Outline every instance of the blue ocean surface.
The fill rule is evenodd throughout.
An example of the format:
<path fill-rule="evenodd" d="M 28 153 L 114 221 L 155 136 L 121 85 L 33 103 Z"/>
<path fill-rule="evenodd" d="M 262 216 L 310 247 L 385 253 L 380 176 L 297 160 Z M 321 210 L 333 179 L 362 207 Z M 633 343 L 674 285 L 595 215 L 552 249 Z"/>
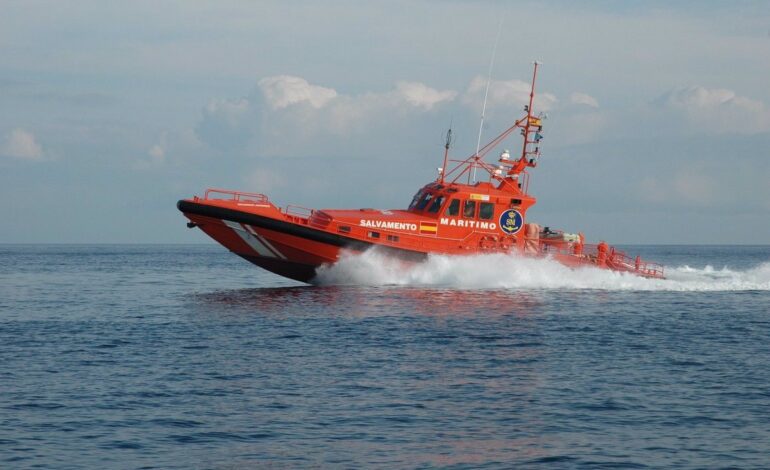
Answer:
<path fill-rule="evenodd" d="M 0 468 L 605 468 L 770 468 L 770 246 L 638 246 L 627 250 L 666 264 L 668 280 L 649 280 L 590 269 L 572 271 L 550 261 L 491 255 L 466 258 L 433 257 L 421 265 L 401 265 L 373 253 L 347 257 L 321 274 L 319 285 L 304 285 L 269 274 L 213 244 L 199 245 L 0 245 Z"/>

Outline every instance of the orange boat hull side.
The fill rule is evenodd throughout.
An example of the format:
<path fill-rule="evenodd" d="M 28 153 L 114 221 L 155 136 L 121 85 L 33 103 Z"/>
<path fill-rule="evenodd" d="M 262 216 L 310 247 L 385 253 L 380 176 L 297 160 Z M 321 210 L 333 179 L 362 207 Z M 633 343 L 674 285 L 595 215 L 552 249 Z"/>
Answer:
<path fill-rule="evenodd" d="M 202 231 L 229 250 L 247 260 L 267 270 L 279 275 L 303 282 L 309 282 L 316 274 L 315 269 L 322 264 L 335 262 L 339 256 L 341 248 L 261 228 L 250 226 L 246 226 L 239 231 L 219 220 L 193 214 L 187 214 L 191 221 L 200 227 Z M 253 231 L 257 236 L 249 234 Z"/>
<path fill-rule="evenodd" d="M 288 217 L 273 206 L 241 207 L 222 201 L 185 200 L 179 202 L 179 208 L 191 222 L 190 226 L 197 226 L 212 238 L 234 253 L 263 268 L 279 275 L 303 282 L 310 282 L 315 276 L 317 267 L 337 262 L 342 251 L 362 252 L 374 246 L 399 259 L 410 261 L 421 261 L 430 253 L 466 255 L 472 254 L 521 252 L 523 256 L 540 257 L 550 257 L 571 268 L 589 266 L 636 274 L 646 277 L 663 277 L 619 262 L 611 263 L 609 258 L 602 263 L 595 255 L 567 254 L 554 249 L 529 253 L 523 247 L 523 237 L 507 245 L 495 244 L 488 247 L 483 244 L 486 234 L 479 234 L 482 243 L 460 244 L 454 242 L 449 250 L 447 246 L 447 239 L 425 236 L 416 237 L 419 241 L 408 246 L 419 246 L 420 249 L 399 248 L 386 245 L 380 240 L 361 239 L 361 234 L 356 232 L 341 234 L 331 227 L 313 227 L 307 219 Z M 402 235 L 403 242 L 408 235 Z"/>
<path fill-rule="evenodd" d="M 276 274 L 303 282 L 310 282 L 316 274 L 316 268 L 324 264 L 331 264 L 337 261 L 343 249 L 354 252 L 362 252 L 374 244 L 325 232 L 289 222 L 277 220 L 284 229 L 274 228 L 270 229 L 259 225 L 213 217 L 183 210 L 186 217 L 206 234 L 232 252 L 261 267 Z M 401 258 L 409 260 L 424 259 L 425 253 L 382 247 L 387 251 Z M 200 210 L 203 205 L 191 206 L 179 209 Z M 286 233 L 292 231 L 301 229 L 302 233 Z"/>

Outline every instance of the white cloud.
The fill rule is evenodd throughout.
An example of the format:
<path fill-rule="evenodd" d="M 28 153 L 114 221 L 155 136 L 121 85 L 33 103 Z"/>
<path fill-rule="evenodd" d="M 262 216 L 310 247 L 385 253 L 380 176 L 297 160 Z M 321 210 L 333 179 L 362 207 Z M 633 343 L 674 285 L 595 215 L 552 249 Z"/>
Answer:
<path fill-rule="evenodd" d="M 672 105 L 689 108 L 706 108 L 715 107 L 727 103 L 736 98 L 735 92 L 725 89 L 709 89 L 702 87 L 690 87 L 673 91 L 668 95 L 667 102 Z"/>
<path fill-rule="evenodd" d="M 487 108 L 513 106 L 522 107 L 529 102 L 530 83 L 516 79 L 511 80 L 491 80 L 487 102 Z M 487 79 L 481 76 L 476 76 L 470 83 L 465 92 L 462 99 L 464 103 L 479 110 L 482 108 Z M 535 96 L 533 109 L 538 112 L 551 110 L 558 101 L 554 94 L 538 92 Z"/>
<path fill-rule="evenodd" d="M 583 105 L 595 108 L 599 107 L 598 101 L 593 97 L 585 93 L 575 92 L 570 95 L 569 99 L 570 103 L 577 105 Z"/>
<path fill-rule="evenodd" d="M 299 77 L 284 75 L 262 78 L 257 84 L 265 97 L 268 104 L 272 109 L 281 109 L 294 104 L 302 103 L 306 103 L 315 108 L 320 108 L 336 97 L 338 93 L 333 89 L 310 84 L 304 79 Z"/>
<path fill-rule="evenodd" d="M 665 106 L 681 113 L 687 121 L 695 130 L 720 133 L 730 133 L 751 134 L 770 131 L 770 113 L 762 101 L 754 100 L 738 95 L 733 91 L 728 89 L 713 89 L 697 86 L 674 90 L 665 95 L 662 100 Z"/>
<path fill-rule="evenodd" d="M 160 167 L 165 162 L 166 158 L 166 153 L 165 144 L 159 143 L 150 147 L 147 153 L 148 158 L 141 158 L 134 162 L 133 168 L 139 170 L 147 170 Z"/>
<path fill-rule="evenodd" d="M 166 152 L 168 148 L 168 132 L 163 132 L 160 136 L 157 143 L 150 147 L 146 154 L 150 157 L 150 163 L 155 165 L 159 165 L 163 164 L 166 160 Z"/>
<path fill-rule="evenodd" d="M 412 107 L 429 110 L 439 103 L 451 101 L 457 96 L 457 92 L 449 90 L 440 91 L 419 82 L 401 81 L 396 83 L 395 90 L 381 93 L 371 92 L 355 96 L 340 94 L 334 89 L 311 84 L 303 78 L 293 76 L 281 75 L 261 79 L 257 84 L 269 107 L 273 110 L 279 110 L 295 105 L 306 104 L 315 109 L 338 106 L 349 109 L 351 107 L 369 107 L 373 106 L 377 109 L 390 106 L 395 107 L 405 104 Z"/>
<path fill-rule="evenodd" d="M 197 159 L 211 157 L 211 150 L 203 146 L 195 130 L 189 128 L 182 130 L 164 130 L 158 135 L 156 140 L 151 142 L 144 154 L 140 154 L 132 163 L 132 168 L 139 171 L 156 170 L 161 170 L 189 165 L 194 166 L 199 163 Z"/>
<path fill-rule="evenodd" d="M 429 110 L 435 105 L 442 102 L 454 100 L 458 93 L 450 90 L 441 91 L 431 88 L 420 82 L 413 82 L 401 81 L 396 83 L 396 92 L 402 96 L 409 104 Z"/>
<path fill-rule="evenodd" d="M 222 99 L 222 100 L 217 99 L 211 100 L 205 108 L 204 113 L 210 115 L 216 115 L 220 117 L 231 126 L 237 126 L 238 124 L 248 112 L 250 104 L 248 100 L 244 98 L 231 100 Z"/>
<path fill-rule="evenodd" d="M 14 158 L 29 160 L 39 160 L 43 157 L 43 152 L 42 148 L 36 139 L 33 133 L 20 128 L 16 128 L 7 136 L 4 143 L 0 149 L 0 154 Z"/>
<path fill-rule="evenodd" d="M 165 150 L 160 144 L 156 144 L 152 146 L 148 152 L 148 154 L 154 161 L 158 162 L 162 162 L 165 158 Z"/>
<path fill-rule="evenodd" d="M 252 153 L 274 154 L 306 153 L 310 144 L 313 152 L 318 152 L 325 139 L 361 135 L 367 132 L 400 125 L 455 99 L 458 92 L 450 90 L 438 90 L 419 82 L 399 81 L 391 90 L 380 92 L 369 92 L 353 95 L 341 93 L 331 88 L 315 85 L 300 77 L 279 75 L 259 79 L 255 92 L 247 98 L 231 100 L 223 99 L 212 100 L 203 110 L 203 117 L 196 128 L 196 134 L 208 144 L 226 151 L 248 149 Z"/>
<path fill-rule="evenodd" d="M 142 158 L 135 162 L 133 166 L 135 169 L 142 170 L 157 168 L 165 163 L 166 159 L 166 145 L 167 137 L 165 133 L 161 137 L 160 142 L 151 146 L 147 152 L 147 158 Z"/>
<path fill-rule="evenodd" d="M 160 136 L 157 143 L 151 146 L 147 153 L 150 158 L 145 163 L 151 166 L 157 166 L 161 165 L 166 162 L 166 155 L 168 148 L 168 132 L 163 132 Z"/>
<path fill-rule="evenodd" d="M 330 100 L 328 104 L 321 112 L 321 119 L 314 122 L 324 123 L 322 127 L 340 135 L 348 135 L 352 133 L 359 133 L 375 127 L 375 122 L 380 124 L 382 120 L 403 120 L 410 116 L 414 116 L 433 110 L 436 106 L 453 101 L 458 93 L 450 90 L 437 90 L 419 82 L 398 81 L 393 90 L 382 92 L 370 92 L 358 95 L 338 95 L 334 100 Z"/>

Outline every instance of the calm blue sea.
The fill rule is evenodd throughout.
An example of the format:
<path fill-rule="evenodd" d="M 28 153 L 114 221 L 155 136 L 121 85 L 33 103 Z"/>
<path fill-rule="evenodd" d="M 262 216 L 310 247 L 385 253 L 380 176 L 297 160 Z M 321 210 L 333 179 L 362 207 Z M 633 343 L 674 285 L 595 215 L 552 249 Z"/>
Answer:
<path fill-rule="evenodd" d="M 668 265 L 669 281 L 652 281 L 592 270 L 573 272 L 551 262 L 488 256 L 461 259 L 435 258 L 420 266 L 402 266 L 372 254 L 348 258 L 322 275 L 323 285 L 305 286 L 271 275 L 212 244 L 191 246 L 103 245 L 0 245 L 0 468 L 549 468 L 770 468 L 770 247 L 643 246 L 626 248 Z"/>

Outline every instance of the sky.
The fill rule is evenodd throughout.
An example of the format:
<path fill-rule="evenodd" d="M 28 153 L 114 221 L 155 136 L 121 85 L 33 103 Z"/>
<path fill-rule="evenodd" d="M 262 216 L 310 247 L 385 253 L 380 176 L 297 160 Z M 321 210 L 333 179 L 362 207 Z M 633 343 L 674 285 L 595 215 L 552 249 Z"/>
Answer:
<path fill-rule="evenodd" d="M 619 244 L 770 244 L 770 19 L 770 2 L 659 1 L 361 1 L 88 1 L 0 0 L 0 243 L 200 243 L 208 240 L 200 231 L 187 229 L 175 203 L 212 187 L 265 193 L 279 206 L 291 204 L 315 208 L 405 208 L 417 188 L 434 179 L 443 156 L 443 135 L 451 123 L 456 139 L 450 155 L 461 159 L 474 153 L 490 57 L 500 28 L 482 138 L 489 140 L 519 117 L 527 96 L 533 59 L 541 61 L 535 110 L 547 112 L 539 166 L 531 171 L 530 193 L 539 199 L 527 220 Z M 519 148 L 515 136 L 503 147 Z"/>

